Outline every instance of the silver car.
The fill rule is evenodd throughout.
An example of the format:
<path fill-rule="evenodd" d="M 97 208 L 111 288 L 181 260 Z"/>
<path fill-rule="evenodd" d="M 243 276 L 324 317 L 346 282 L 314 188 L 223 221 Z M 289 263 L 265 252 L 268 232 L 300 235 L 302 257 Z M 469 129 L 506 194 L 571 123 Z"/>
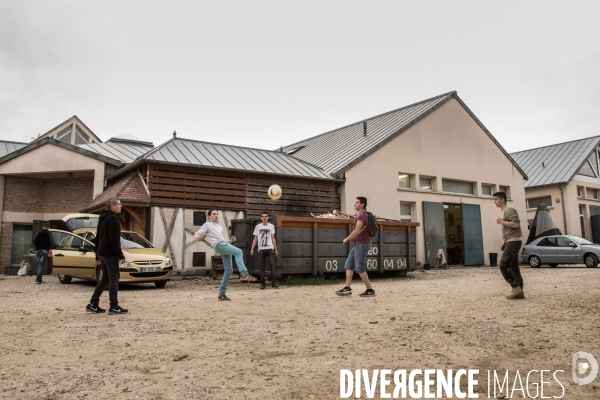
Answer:
<path fill-rule="evenodd" d="M 560 264 L 585 264 L 588 268 L 593 268 L 597 267 L 600 256 L 600 246 L 580 237 L 572 235 L 556 235 L 539 238 L 528 244 L 523 247 L 522 258 L 523 262 L 527 262 L 532 268 L 537 268 L 544 264 L 548 264 L 552 267 L 556 267 Z"/>

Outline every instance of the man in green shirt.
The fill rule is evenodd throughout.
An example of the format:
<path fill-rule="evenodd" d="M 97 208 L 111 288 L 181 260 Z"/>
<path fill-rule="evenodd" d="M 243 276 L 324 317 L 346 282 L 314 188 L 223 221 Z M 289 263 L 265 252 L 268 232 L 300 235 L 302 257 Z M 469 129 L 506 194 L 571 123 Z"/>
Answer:
<path fill-rule="evenodd" d="M 501 248 L 503 251 L 500 263 L 500 269 L 502 274 L 505 279 L 512 287 L 512 292 L 505 298 L 510 299 L 524 299 L 523 282 L 519 266 L 519 253 L 522 243 L 522 232 L 520 226 L 520 220 L 517 211 L 506 204 L 507 197 L 505 192 L 497 192 L 493 194 L 495 205 L 501 209 L 502 216 L 497 218 L 497 224 L 502 225 L 502 233 L 504 242 Z"/>

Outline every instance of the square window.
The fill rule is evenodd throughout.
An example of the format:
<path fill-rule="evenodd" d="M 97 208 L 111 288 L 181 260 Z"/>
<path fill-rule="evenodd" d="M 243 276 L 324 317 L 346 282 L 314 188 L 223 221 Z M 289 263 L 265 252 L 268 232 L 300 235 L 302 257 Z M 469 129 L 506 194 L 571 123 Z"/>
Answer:
<path fill-rule="evenodd" d="M 492 187 L 493 186 L 489 185 L 482 184 L 482 195 L 488 196 L 492 196 L 493 190 L 492 192 Z"/>
<path fill-rule="evenodd" d="M 412 188 L 412 175 L 404 173 L 399 173 L 398 176 L 398 183 L 400 188 Z"/>
<path fill-rule="evenodd" d="M 192 267 L 205 267 L 206 265 L 206 253 L 204 252 L 194 252 L 193 255 L 192 263 Z"/>
<path fill-rule="evenodd" d="M 412 204 L 410 203 L 405 203 L 401 202 L 400 205 L 400 211 L 401 217 L 400 215 L 400 220 L 406 222 L 412 222 Z"/>
<path fill-rule="evenodd" d="M 419 180 L 420 185 L 420 189 L 425 190 L 433 190 L 432 182 L 432 178 L 422 177 L 420 177 Z"/>
<path fill-rule="evenodd" d="M 507 199 L 511 199 L 510 191 L 510 187 L 508 186 L 504 186 L 500 185 L 499 187 L 499 191 L 504 192 L 506 195 Z"/>
<path fill-rule="evenodd" d="M 598 190 L 590 188 L 586 188 L 586 192 L 587 198 L 594 199 L 598 199 Z"/>
<path fill-rule="evenodd" d="M 202 226 L 207 221 L 207 217 L 205 212 L 197 211 L 196 210 L 193 214 L 193 225 L 196 226 Z"/>

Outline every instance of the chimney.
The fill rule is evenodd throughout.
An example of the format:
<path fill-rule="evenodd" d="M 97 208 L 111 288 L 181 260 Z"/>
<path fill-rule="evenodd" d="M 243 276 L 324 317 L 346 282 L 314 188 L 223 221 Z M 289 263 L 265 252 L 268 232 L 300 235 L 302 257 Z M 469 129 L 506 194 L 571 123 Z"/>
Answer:
<path fill-rule="evenodd" d="M 363 133 L 366 138 L 367 135 L 367 122 L 365 121 L 363 121 Z"/>
<path fill-rule="evenodd" d="M 173 138 L 176 138 L 177 134 L 175 130 L 173 133 Z"/>

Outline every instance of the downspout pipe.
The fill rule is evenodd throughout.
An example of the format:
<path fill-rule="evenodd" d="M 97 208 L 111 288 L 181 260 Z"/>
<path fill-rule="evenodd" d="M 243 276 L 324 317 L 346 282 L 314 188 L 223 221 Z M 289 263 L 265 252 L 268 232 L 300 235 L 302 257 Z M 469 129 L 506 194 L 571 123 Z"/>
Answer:
<path fill-rule="evenodd" d="M 557 184 L 557 186 L 560 191 L 561 195 L 561 199 L 563 216 L 564 227 L 565 231 L 564 234 L 566 235 L 568 234 L 567 229 L 567 223 L 565 207 L 564 198 L 564 194 L 563 190 L 560 186 L 560 184 Z"/>

